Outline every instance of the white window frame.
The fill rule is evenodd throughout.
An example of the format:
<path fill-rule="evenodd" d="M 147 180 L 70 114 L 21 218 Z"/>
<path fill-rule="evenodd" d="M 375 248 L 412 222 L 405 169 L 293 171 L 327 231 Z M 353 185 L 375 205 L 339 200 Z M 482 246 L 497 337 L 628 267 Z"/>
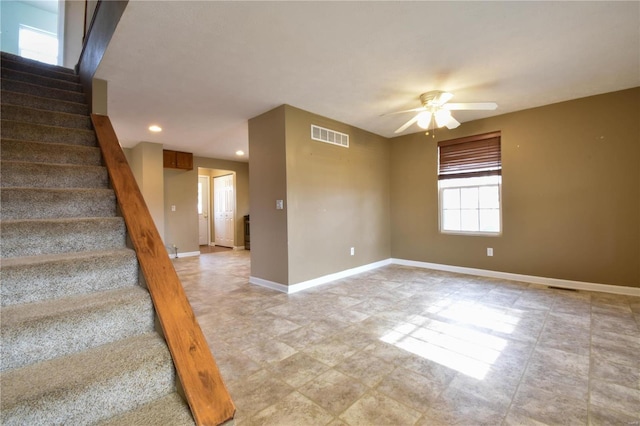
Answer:
<path fill-rule="evenodd" d="M 442 179 L 438 181 L 438 197 L 439 219 L 439 227 L 440 233 L 446 234 L 459 235 L 492 236 L 500 236 L 503 230 L 502 217 L 502 182 L 501 175 L 493 175 L 495 176 L 461 178 L 451 179 Z M 498 211 L 499 229 L 497 232 L 491 231 L 483 231 L 447 230 L 443 229 L 444 223 L 443 214 L 444 216 L 443 193 L 445 189 L 470 188 L 495 187 L 498 186 Z M 478 217 L 482 209 L 478 205 Z M 460 207 L 460 211 L 465 210 Z"/>

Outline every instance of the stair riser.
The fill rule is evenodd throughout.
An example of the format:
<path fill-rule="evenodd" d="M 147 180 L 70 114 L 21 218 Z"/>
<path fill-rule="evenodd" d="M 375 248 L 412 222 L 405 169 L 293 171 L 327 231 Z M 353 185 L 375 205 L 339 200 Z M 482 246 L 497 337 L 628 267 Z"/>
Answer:
<path fill-rule="evenodd" d="M 124 248 L 126 243 L 124 221 L 120 218 L 99 218 L 101 219 L 63 220 L 50 220 L 2 221 L 2 258 L 8 258 L 22 256 L 31 256 L 101 250 L 108 250 Z"/>
<path fill-rule="evenodd" d="M 28 107 L 15 106 L 3 104 L 1 108 L 2 119 L 51 126 L 89 130 L 93 129 L 91 119 L 87 116 L 33 109 Z"/>
<path fill-rule="evenodd" d="M 19 264 L 13 265 L 6 259 L 2 267 L 2 282 L 1 291 L 2 305 L 7 306 L 25 303 L 31 303 L 49 299 L 68 297 L 133 286 L 138 283 L 138 267 L 136 255 L 132 250 L 119 250 L 86 255 L 28 264 Z"/>
<path fill-rule="evenodd" d="M 14 105 L 49 111 L 63 112 L 72 114 L 85 115 L 89 115 L 89 107 L 85 104 L 63 101 L 62 101 L 15 92 L 3 91 L 2 93 L 1 100 L 2 104 Z"/>
<path fill-rule="evenodd" d="M 32 189 L 26 188 L 5 188 L 0 193 L 0 212 L 2 220 L 23 219 L 76 218 L 81 217 L 116 217 L 116 199 L 113 190 L 48 189 L 36 188 Z"/>
<path fill-rule="evenodd" d="M 1 158 L 5 161 L 34 162 L 40 163 L 63 164 L 69 164 L 93 166 L 102 166 L 102 160 L 100 149 L 96 147 L 48 143 L 41 143 L 7 139 L 3 139 L 0 145 Z"/>
<path fill-rule="evenodd" d="M 38 163 L 10 162 L 2 161 L 0 168 L 0 187 L 43 188 L 107 188 L 109 183 L 107 170 L 103 167 L 91 166 L 61 165 L 54 165 Z"/>
<path fill-rule="evenodd" d="M 1 74 L 2 79 L 26 82 L 45 87 L 75 92 L 82 93 L 82 87 L 79 83 L 75 83 L 24 72 L 9 69 L 2 67 Z"/>
<path fill-rule="evenodd" d="M 74 70 L 67 68 L 61 66 L 48 64 L 44 63 L 6 52 L 0 52 L 0 56 L 4 62 L 4 60 L 15 62 L 30 67 L 37 67 L 38 69 L 76 76 L 76 74 Z"/>
<path fill-rule="evenodd" d="M 97 146 L 97 142 L 95 132 L 89 130 L 79 129 L 71 129 L 60 127 L 33 124 L 7 120 L 2 119 L 1 137 L 4 139 L 10 139 L 32 141 L 36 141 L 44 143 L 54 143 L 78 145 L 89 146 Z"/>
<path fill-rule="evenodd" d="M 60 72 L 57 70 L 39 66 L 35 66 L 22 62 L 9 59 L 3 58 L 2 63 L 2 67 L 13 70 L 37 75 L 41 76 L 65 81 L 76 84 L 80 83 L 78 75 L 67 72 Z"/>
<path fill-rule="evenodd" d="M 55 89 L 45 87 L 20 81 L 1 79 L 0 82 L 0 86 L 3 92 L 8 91 L 27 94 L 40 97 L 83 104 L 86 104 L 86 98 L 84 93 Z"/>
<path fill-rule="evenodd" d="M 5 308 L 3 312 L 2 335 L 3 344 L 0 349 L 2 360 L 1 367 L 3 371 L 28 365 L 83 351 L 104 344 L 137 335 L 152 332 L 154 328 L 154 312 L 150 297 L 146 291 L 140 288 L 140 293 L 127 293 L 117 298 L 105 298 L 103 304 L 77 308 L 70 312 L 65 312 L 27 319 L 13 323 L 11 316 L 12 308 Z"/>
<path fill-rule="evenodd" d="M 86 356 L 78 359 L 77 363 L 84 363 L 92 368 L 93 374 L 87 378 L 86 367 L 80 366 L 82 378 L 71 383 L 57 378 L 63 377 L 64 371 L 74 367 L 62 358 L 54 360 L 33 371 L 27 367 L 24 373 L 17 371 L 2 376 L 3 391 L 2 408 L 0 415 L 0 423 L 4 426 L 41 425 L 48 424 L 83 425 L 94 424 L 130 410 L 156 399 L 164 397 L 175 390 L 175 377 L 169 352 L 162 340 L 157 338 L 150 342 L 146 339 L 142 344 L 124 351 L 105 346 L 91 350 L 92 355 L 99 352 L 100 364 L 93 360 L 85 360 Z M 54 384 L 30 392 L 32 398 L 17 398 L 14 393 L 9 395 L 3 390 L 21 387 L 19 383 L 27 380 L 26 374 L 33 375 L 44 374 L 52 378 L 47 381 Z"/>

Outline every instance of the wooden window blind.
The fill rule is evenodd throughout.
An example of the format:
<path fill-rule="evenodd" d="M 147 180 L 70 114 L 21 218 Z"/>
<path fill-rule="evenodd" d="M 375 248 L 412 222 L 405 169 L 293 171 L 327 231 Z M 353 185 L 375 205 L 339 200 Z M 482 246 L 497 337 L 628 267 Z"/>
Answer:
<path fill-rule="evenodd" d="M 438 142 L 439 155 L 438 180 L 445 179 L 475 177 L 482 176 L 497 175 L 501 175 L 501 152 L 500 131 L 445 141 Z"/>

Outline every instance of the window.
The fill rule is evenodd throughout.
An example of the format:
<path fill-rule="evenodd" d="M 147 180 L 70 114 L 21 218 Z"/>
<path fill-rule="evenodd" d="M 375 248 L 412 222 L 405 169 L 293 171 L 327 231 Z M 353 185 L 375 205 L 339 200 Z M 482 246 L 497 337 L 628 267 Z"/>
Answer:
<path fill-rule="evenodd" d="M 19 33 L 19 48 L 20 56 L 46 63 L 56 65 L 58 62 L 58 40 L 55 34 L 20 24 Z"/>
<path fill-rule="evenodd" d="M 438 177 L 440 220 L 440 231 L 446 233 L 478 234 L 483 235 L 496 235 L 501 233 L 501 156 L 500 131 L 479 135 L 454 140 L 442 141 L 438 143 L 439 160 L 438 165 Z"/>

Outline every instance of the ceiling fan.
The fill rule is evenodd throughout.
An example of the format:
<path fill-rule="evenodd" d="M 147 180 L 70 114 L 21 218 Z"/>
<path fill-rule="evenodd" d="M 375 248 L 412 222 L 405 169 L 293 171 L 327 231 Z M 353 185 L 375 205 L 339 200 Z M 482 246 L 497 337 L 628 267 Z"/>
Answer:
<path fill-rule="evenodd" d="M 433 128 L 437 127 L 440 128 L 445 126 L 449 129 L 453 129 L 461 125 L 451 114 L 451 110 L 493 110 L 497 108 L 497 104 L 493 102 L 469 103 L 447 103 L 454 95 L 450 93 L 436 90 L 424 93 L 420 95 L 421 107 L 391 113 L 383 115 L 397 114 L 411 112 L 419 112 L 414 117 L 397 129 L 394 133 L 401 133 L 416 122 L 419 127 L 429 130 L 434 122 Z"/>

